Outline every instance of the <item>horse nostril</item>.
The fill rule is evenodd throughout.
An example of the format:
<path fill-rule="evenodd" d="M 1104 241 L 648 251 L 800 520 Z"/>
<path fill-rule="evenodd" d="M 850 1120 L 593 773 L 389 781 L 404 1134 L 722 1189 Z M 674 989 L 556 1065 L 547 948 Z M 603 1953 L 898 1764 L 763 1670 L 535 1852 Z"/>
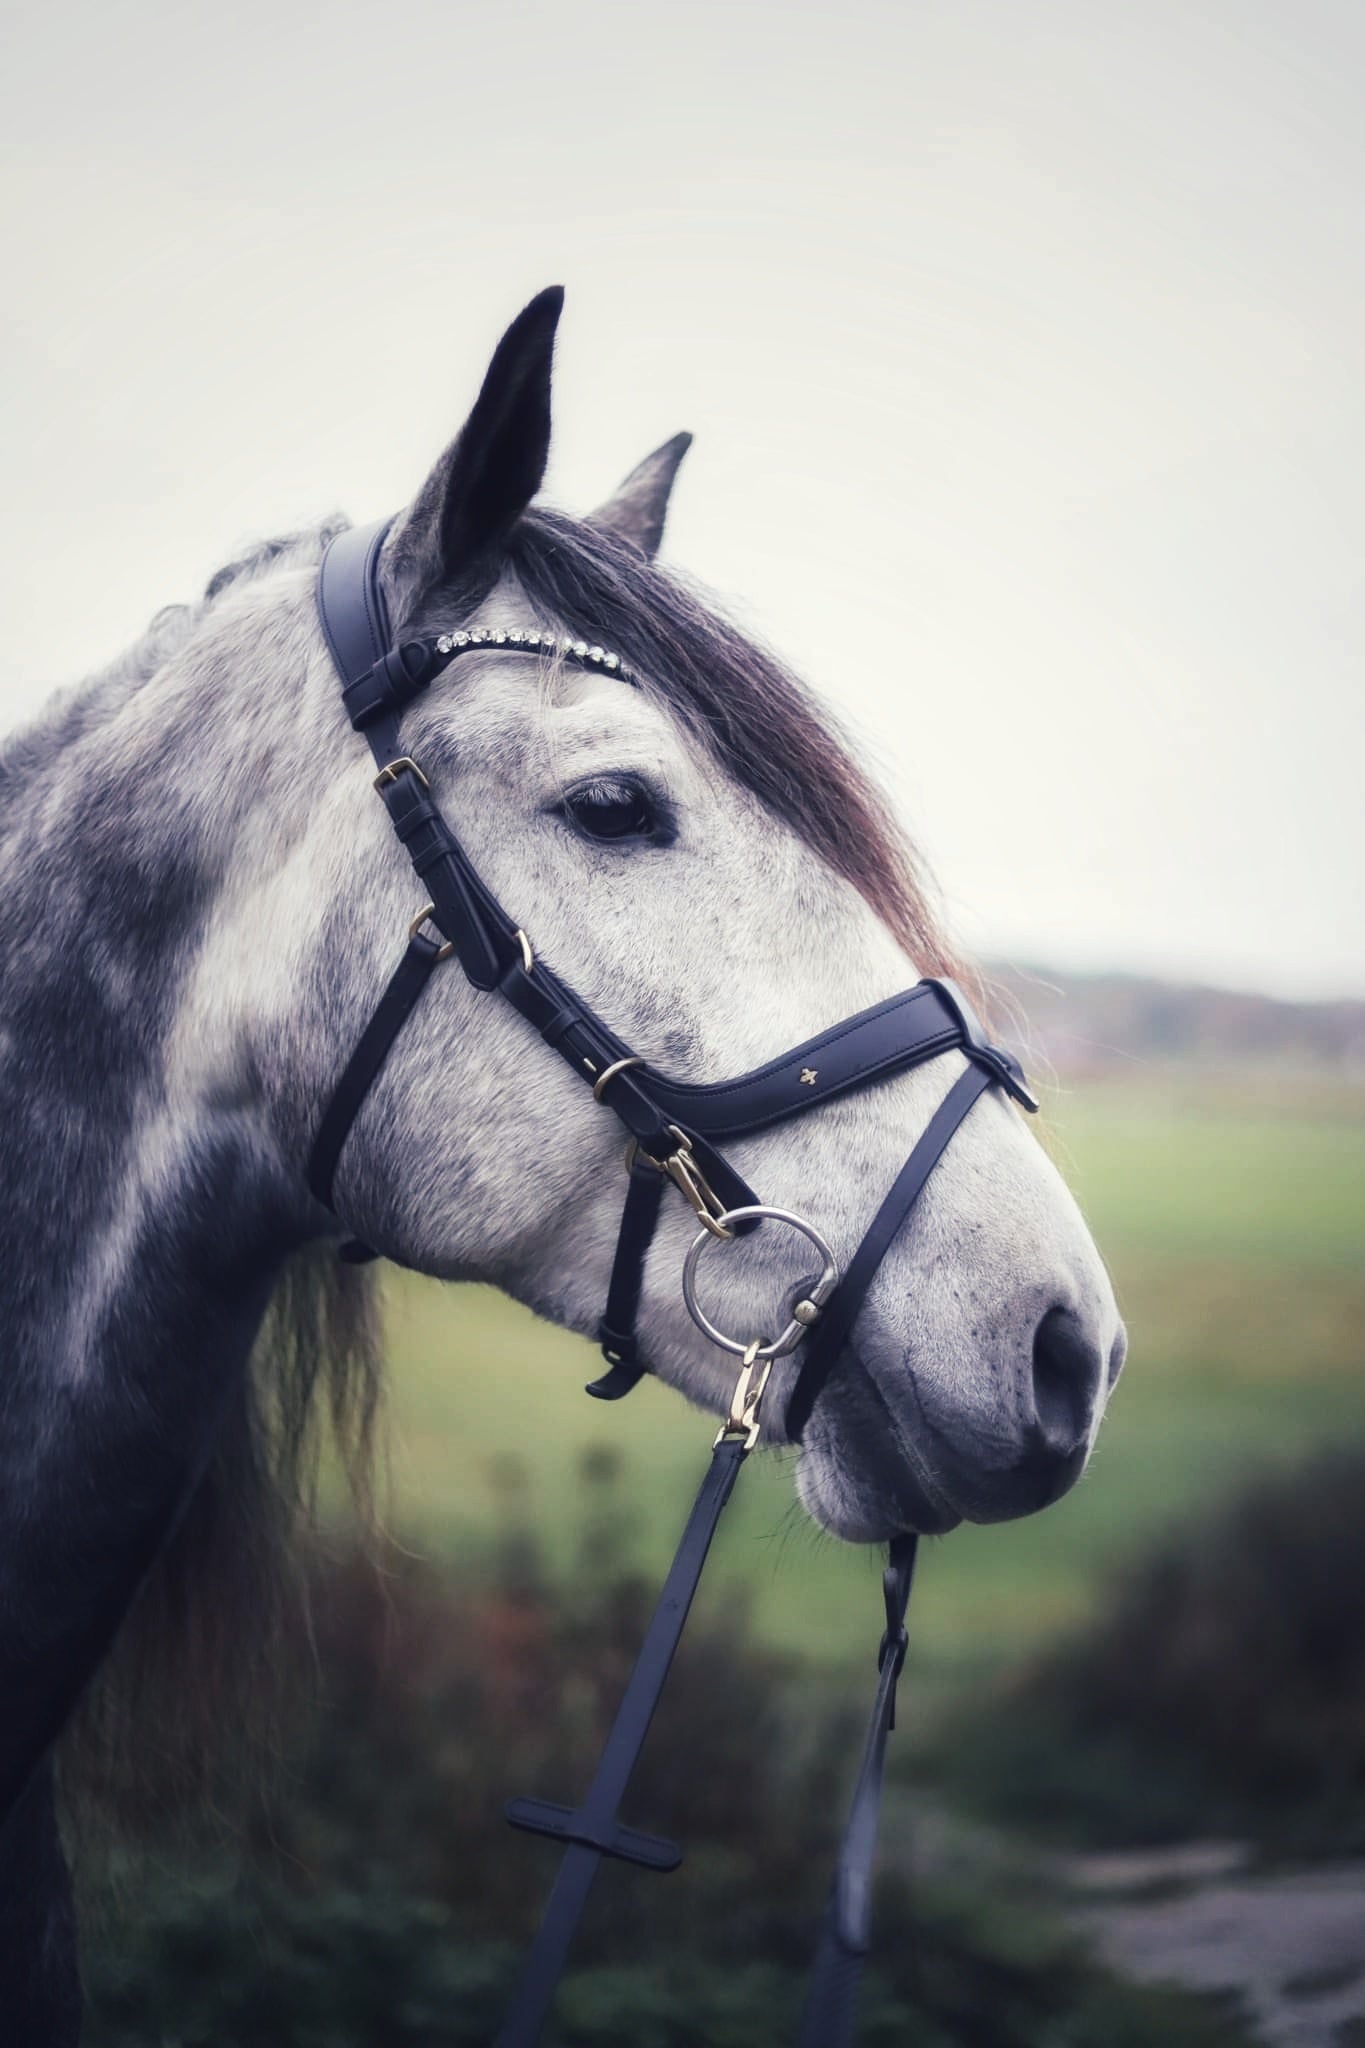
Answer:
<path fill-rule="evenodd" d="M 1032 1358 L 1035 1413 L 1046 1447 L 1057 1456 L 1068 1456 L 1088 1438 L 1104 1366 L 1098 1347 L 1091 1341 L 1079 1319 L 1070 1310 L 1053 1307 L 1041 1318 L 1034 1335 Z"/>

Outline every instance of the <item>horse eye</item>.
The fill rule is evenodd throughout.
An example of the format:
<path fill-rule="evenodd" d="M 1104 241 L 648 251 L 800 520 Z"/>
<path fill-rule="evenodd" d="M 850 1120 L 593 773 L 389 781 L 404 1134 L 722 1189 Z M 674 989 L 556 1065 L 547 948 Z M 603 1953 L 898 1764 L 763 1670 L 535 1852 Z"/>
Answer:
<path fill-rule="evenodd" d="M 588 783 L 569 793 L 563 800 L 562 811 L 568 822 L 584 836 L 595 841 L 612 842 L 636 838 L 647 839 L 656 837 L 659 820 L 648 792 L 638 783 L 625 778 L 603 778 Z"/>

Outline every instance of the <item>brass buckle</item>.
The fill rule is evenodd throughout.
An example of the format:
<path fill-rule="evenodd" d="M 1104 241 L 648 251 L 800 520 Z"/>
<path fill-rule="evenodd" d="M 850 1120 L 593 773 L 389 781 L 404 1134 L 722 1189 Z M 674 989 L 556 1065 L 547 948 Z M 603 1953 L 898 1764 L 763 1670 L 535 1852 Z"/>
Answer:
<path fill-rule="evenodd" d="M 678 1126 L 670 1125 L 666 1129 L 678 1142 L 678 1149 L 661 1160 L 648 1153 L 632 1138 L 626 1152 L 627 1171 L 632 1165 L 637 1153 L 658 1171 L 667 1175 L 681 1191 L 704 1229 L 715 1237 L 728 1241 L 736 1234 L 721 1220 L 727 1213 L 723 1203 L 710 1186 L 696 1161 L 689 1139 Z"/>
<path fill-rule="evenodd" d="M 408 931 L 410 940 L 415 939 L 422 925 L 429 919 L 434 919 L 435 907 L 434 903 L 428 902 L 409 923 Z M 441 935 L 444 941 L 437 954 L 435 964 L 439 963 L 452 955 L 455 950 L 454 942 Z"/>
<path fill-rule="evenodd" d="M 727 1418 L 714 1439 L 713 1449 L 719 1447 L 722 1442 L 742 1438 L 745 1451 L 751 1451 L 758 1439 L 760 1428 L 757 1411 L 772 1368 L 772 1357 L 760 1359 L 761 1341 L 754 1338 L 744 1351 L 742 1368 L 732 1394 Z"/>
<path fill-rule="evenodd" d="M 428 780 L 418 764 L 410 757 L 405 756 L 397 758 L 383 767 L 374 779 L 373 787 L 377 790 L 381 790 L 388 784 L 396 780 L 399 773 L 404 770 L 411 770 L 425 789 L 429 790 L 430 786 Z"/>

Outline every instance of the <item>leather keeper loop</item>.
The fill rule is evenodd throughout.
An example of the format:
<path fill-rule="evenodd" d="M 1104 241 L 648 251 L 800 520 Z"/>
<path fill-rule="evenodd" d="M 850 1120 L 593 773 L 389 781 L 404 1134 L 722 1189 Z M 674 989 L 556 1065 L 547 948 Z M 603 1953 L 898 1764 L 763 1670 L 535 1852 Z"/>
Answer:
<path fill-rule="evenodd" d="M 553 1047 L 557 1047 L 569 1029 L 581 1020 L 578 1012 L 568 1006 L 561 1006 L 539 1025 L 540 1034 L 547 1044 Z"/>
<path fill-rule="evenodd" d="M 453 876 L 462 896 L 472 900 L 472 894 L 460 873 L 449 834 L 442 821 L 438 821 L 431 843 L 414 851 L 409 848 L 415 873 L 424 881 L 428 881 L 437 869 L 446 864 L 448 872 Z"/>
<path fill-rule="evenodd" d="M 397 836 L 406 845 L 424 826 L 439 824 L 442 829 L 443 842 L 448 829 L 437 805 L 428 792 L 418 789 L 406 789 L 396 780 L 381 791 Z"/>
<path fill-rule="evenodd" d="M 597 1340 L 604 1357 L 612 1364 L 634 1364 L 638 1353 L 638 1338 L 635 1333 L 625 1333 L 614 1330 L 604 1319 L 598 1326 Z"/>
<path fill-rule="evenodd" d="M 387 713 L 395 713 L 409 703 L 426 687 L 434 668 L 434 652 L 426 643 L 413 641 L 388 650 L 365 674 L 343 688 L 342 699 L 353 728 L 362 732 Z"/>

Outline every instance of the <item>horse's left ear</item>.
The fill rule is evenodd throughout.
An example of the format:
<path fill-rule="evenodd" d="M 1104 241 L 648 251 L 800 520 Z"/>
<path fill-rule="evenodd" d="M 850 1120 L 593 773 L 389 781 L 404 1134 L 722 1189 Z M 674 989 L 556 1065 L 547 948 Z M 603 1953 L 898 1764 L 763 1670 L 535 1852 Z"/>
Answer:
<path fill-rule="evenodd" d="M 565 293 L 558 285 L 541 292 L 519 313 L 498 344 L 472 410 L 458 437 L 440 458 L 413 502 L 394 527 L 389 559 L 406 596 L 414 597 L 459 575 L 474 558 L 499 545 L 541 487 L 548 457 L 551 426 L 550 396 L 553 343 Z"/>
<path fill-rule="evenodd" d="M 692 442 L 692 434 L 683 431 L 650 454 L 628 475 L 612 498 L 590 515 L 589 523 L 617 533 L 634 543 L 650 560 L 656 555 L 661 544 L 668 505 L 677 471 Z"/>

